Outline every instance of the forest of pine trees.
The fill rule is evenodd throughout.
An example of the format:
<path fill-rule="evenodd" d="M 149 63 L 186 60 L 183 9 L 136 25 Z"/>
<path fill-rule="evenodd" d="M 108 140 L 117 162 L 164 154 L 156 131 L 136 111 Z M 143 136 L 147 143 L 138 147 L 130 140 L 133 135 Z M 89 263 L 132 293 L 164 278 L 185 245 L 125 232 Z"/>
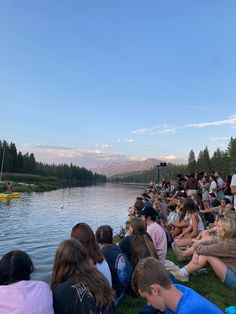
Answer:
<path fill-rule="evenodd" d="M 82 185 L 87 185 L 100 182 L 106 182 L 106 177 L 92 172 L 83 167 L 79 167 L 72 164 L 68 165 L 66 164 L 54 165 L 44 164 L 35 160 L 34 154 L 31 153 L 30 155 L 27 153 L 23 155 L 21 152 L 17 152 L 17 149 L 14 143 L 8 143 L 4 140 L 0 142 L 0 165 L 2 165 L 2 159 L 4 156 L 3 169 L 3 174 L 6 173 L 25 174 L 38 175 L 46 177 L 56 177 L 62 185 L 66 186 L 67 185 L 73 186 Z"/>

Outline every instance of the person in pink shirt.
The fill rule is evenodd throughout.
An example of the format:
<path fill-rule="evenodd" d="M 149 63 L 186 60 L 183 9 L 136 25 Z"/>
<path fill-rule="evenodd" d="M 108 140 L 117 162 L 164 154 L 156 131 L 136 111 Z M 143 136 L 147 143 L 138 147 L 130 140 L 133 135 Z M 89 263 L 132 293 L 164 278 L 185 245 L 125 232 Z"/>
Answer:
<path fill-rule="evenodd" d="M 147 227 L 147 232 L 151 237 L 155 246 L 159 260 L 162 264 L 165 262 L 167 251 L 167 241 L 166 234 L 164 230 L 156 221 L 157 214 L 156 210 L 152 207 L 148 206 L 146 206 L 142 209 L 141 214 L 141 216 L 142 220 L 146 223 Z"/>
<path fill-rule="evenodd" d="M 4 255 L 0 261 L 0 313 L 3 314 L 54 314 L 53 306 L 52 293 L 49 287 L 45 282 L 41 281 L 30 280 L 30 276 L 34 269 L 31 259 L 28 254 L 22 251 L 17 251 L 12 251 Z"/>

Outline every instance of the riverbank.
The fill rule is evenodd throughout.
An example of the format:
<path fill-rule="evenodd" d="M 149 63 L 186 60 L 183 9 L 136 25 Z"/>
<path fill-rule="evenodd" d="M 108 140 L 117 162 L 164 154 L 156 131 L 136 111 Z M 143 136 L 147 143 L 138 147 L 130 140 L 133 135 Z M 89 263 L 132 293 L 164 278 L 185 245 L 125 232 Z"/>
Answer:
<path fill-rule="evenodd" d="M 26 174 L 10 173 L 3 173 L 2 180 L 4 180 L 0 182 L 0 192 L 2 192 L 6 191 L 7 187 L 7 182 L 11 182 L 16 192 L 38 192 L 49 191 L 54 190 L 60 188 L 60 184 L 58 179 L 55 177 L 48 177 L 37 175 Z"/>

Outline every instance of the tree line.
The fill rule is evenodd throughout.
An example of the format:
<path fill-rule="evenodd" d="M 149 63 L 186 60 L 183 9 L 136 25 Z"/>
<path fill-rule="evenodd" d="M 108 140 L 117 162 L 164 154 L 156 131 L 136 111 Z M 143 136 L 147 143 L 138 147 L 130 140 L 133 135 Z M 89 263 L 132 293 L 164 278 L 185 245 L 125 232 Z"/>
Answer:
<path fill-rule="evenodd" d="M 11 142 L 9 145 L 6 140 L 0 141 L 0 166 L 3 165 L 3 173 L 16 173 L 38 175 L 46 177 L 56 177 L 60 181 L 61 185 L 68 186 L 87 185 L 100 182 L 106 182 L 106 177 L 93 172 L 83 167 L 76 166 L 71 163 L 70 165 L 64 164 L 57 165 L 53 164 L 51 165 L 42 163 L 36 161 L 33 153 L 29 154 L 30 153 L 23 154 L 20 151 L 18 152 L 15 144 Z"/>
<path fill-rule="evenodd" d="M 190 150 L 188 158 L 188 163 L 185 165 L 182 164 L 180 165 L 169 163 L 165 167 L 153 168 L 149 170 L 143 171 L 139 171 L 130 173 L 126 173 L 114 176 L 108 179 L 112 182 L 128 182 L 147 183 L 154 179 L 161 178 L 170 178 L 175 179 L 179 173 L 183 175 L 192 173 L 203 172 L 212 172 L 213 170 L 221 172 L 223 176 L 231 175 L 234 174 L 236 167 L 236 138 L 231 137 L 226 150 L 224 151 L 219 148 L 215 151 L 211 157 L 207 146 L 202 150 L 199 153 L 197 157 L 193 149 Z"/>

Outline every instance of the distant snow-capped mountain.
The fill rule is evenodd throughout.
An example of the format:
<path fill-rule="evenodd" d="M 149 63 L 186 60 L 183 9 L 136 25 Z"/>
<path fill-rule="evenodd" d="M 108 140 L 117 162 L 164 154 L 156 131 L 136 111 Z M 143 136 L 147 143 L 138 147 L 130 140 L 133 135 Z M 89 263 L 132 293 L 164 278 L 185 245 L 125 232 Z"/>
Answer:
<path fill-rule="evenodd" d="M 91 170 L 96 173 L 105 175 L 108 177 L 110 177 L 114 175 L 136 171 L 141 171 L 148 170 L 152 168 L 160 163 L 160 160 L 158 160 L 153 158 L 149 158 L 142 161 L 128 161 L 120 163 L 116 162 L 110 163 L 92 168 Z"/>

